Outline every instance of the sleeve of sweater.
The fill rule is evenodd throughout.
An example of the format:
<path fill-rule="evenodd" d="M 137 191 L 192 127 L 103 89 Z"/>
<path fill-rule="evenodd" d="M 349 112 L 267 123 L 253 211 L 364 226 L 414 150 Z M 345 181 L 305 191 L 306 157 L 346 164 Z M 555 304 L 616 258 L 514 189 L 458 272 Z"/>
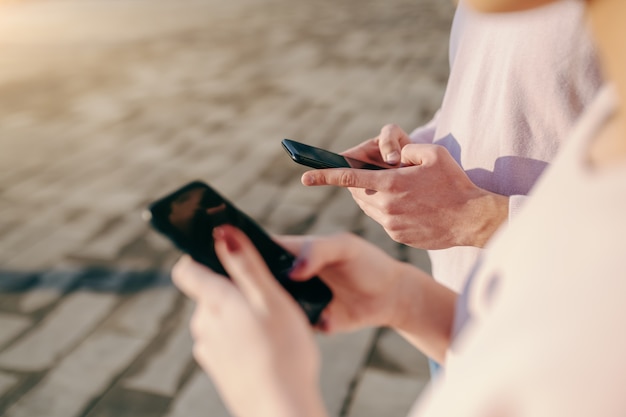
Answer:
<path fill-rule="evenodd" d="M 410 141 L 413 143 L 431 144 L 434 142 L 435 138 L 434 138 L 437 125 L 438 118 L 440 113 L 440 108 L 435 114 L 431 120 L 426 124 L 416 128 L 409 134 Z"/>

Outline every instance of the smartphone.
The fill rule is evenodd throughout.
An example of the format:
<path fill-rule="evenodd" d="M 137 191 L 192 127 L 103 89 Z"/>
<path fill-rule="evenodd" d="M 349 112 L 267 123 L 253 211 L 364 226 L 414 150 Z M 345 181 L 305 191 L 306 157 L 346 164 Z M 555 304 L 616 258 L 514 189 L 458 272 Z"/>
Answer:
<path fill-rule="evenodd" d="M 223 224 L 230 224 L 240 229 L 249 237 L 260 253 L 274 276 L 303 309 L 312 325 L 318 322 L 321 313 L 332 299 L 332 293 L 328 286 L 317 277 L 304 282 L 297 282 L 290 279 L 288 274 L 296 257 L 279 245 L 254 221 L 205 183 L 200 181 L 194 181 L 149 205 L 144 216 L 156 230 L 168 237 L 179 249 L 188 254 L 198 262 L 221 274 L 228 276 L 214 251 L 213 228 Z"/>
<path fill-rule="evenodd" d="M 348 157 L 319 148 L 288 139 L 283 139 L 281 143 L 283 147 L 295 162 L 310 167 L 318 169 L 333 168 L 351 168 L 377 170 L 386 169 L 385 167 L 376 165 Z"/>

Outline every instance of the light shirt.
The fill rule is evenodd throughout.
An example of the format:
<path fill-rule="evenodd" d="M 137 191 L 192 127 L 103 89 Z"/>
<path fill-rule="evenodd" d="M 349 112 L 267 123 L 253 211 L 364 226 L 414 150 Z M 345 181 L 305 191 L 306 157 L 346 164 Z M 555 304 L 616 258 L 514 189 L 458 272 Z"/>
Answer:
<path fill-rule="evenodd" d="M 410 416 L 503 417 L 587 417 L 591 416 L 622 417 L 626 415 L 626 266 L 626 161 L 599 169 L 590 166 L 588 159 L 590 143 L 613 112 L 616 98 L 613 90 L 606 90 L 586 115 L 553 164 L 542 178 L 522 210 L 508 228 L 499 231 L 490 243 L 459 301 L 456 316 L 456 335 L 448 356 L 446 370 L 423 397 Z"/>
<path fill-rule="evenodd" d="M 543 171 L 556 154 L 577 119 L 595 96 L 601 84 L 601 77 L 590 36 L 584 23 L 584 1 L 563 1 L 525 12 L 496 15 L 475 13 L 461 2 L 457 9 L 451 32 L 450 49 L 451 72 L 441 108 L 433 121 L 411 133 L 412 142 L 435 143 L 446 147 L 477 186 L 502 195 L 511 196 L 509 218 L 513 217 Z M 456 291 L 460 291 L 481 250 L 473 247 L 456 247 L 451 249 L 429 251 L 435 279 Z"/>

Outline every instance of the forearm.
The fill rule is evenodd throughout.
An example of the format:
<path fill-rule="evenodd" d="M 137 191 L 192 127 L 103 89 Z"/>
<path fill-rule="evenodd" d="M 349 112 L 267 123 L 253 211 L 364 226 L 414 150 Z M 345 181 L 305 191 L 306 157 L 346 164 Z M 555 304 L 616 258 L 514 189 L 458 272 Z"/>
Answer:
<path fill-rule="evenodd" d="M 426 273 L 406 263 L 402 271 L 401 285 L 398 286 L 398 307 L 391 323 L 391 327 L 398 331 L 401 335 L 422 352 L 440 363 L 444 363 L 446 352 L 449 346 L 456 302 L 457 294 L 446 287 L 438 283 Z"/>

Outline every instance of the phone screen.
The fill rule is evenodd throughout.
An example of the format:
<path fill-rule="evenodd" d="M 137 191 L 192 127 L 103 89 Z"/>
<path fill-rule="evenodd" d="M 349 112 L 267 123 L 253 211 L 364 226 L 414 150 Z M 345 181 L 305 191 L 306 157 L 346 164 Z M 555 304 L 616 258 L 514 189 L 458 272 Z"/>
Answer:
<path fill-rule="evenodd" d="M 260 226 L 205 183 L 197 181 L 184 186 L 149 206 L 149 216 L 152 226 L 172 240 L 177 247 L 190 255 L 197 261 L 207 266 L 216 272 L 228 276 L 215 253 L 213 235 L 213 228 L 223 224 L 230 224 L 242 230 L 255 245 L 272 273 L 281 284 L 303 308 L 311 323 L 316 323 L 322 311 L 332 298 L 331 290 L 317 277 L 304 282 L 296 282 L 287 277 L 296 257 L 275 242 L 271 238 Z"/>
<path fill-rule="evenodd" d="M 348 168 L 377 170 L 386 168 L 335 153 L 316 147 L 288 139 L 282 141 L 283 148 L 287 151 L 294 161 L 307 166 L 319 169 L 328 168 Z"/>

